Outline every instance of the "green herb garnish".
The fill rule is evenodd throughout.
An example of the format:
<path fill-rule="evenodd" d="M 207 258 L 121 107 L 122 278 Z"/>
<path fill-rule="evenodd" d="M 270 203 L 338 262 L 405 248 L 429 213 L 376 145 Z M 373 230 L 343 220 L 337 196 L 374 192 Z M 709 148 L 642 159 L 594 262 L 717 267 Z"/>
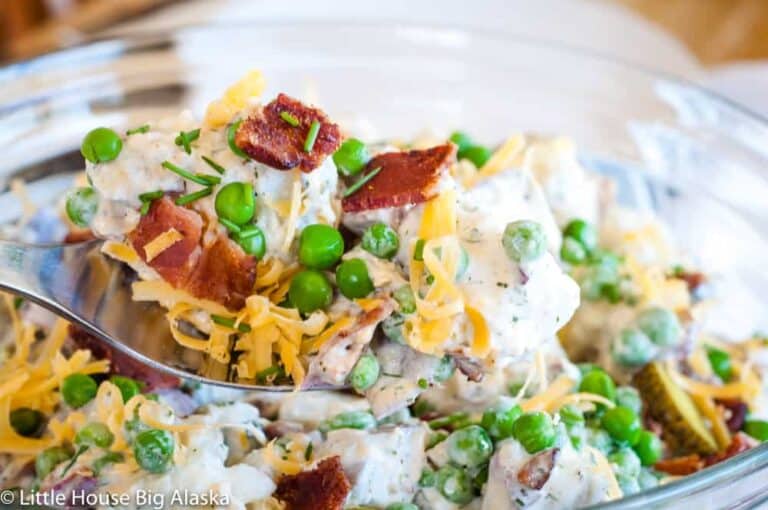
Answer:
<path fill-rule="evenodd" d="M 175 205 L 183 206 L 210 195 L 213 191 L 211 187 L 208 187 L 201 190 L 178 197 L 175 201 Z"/>
<path fill-rule="evenodd" d="M 308 153 L 312 151 L 314 145 L 320 128 L 320 122 L 316 120 L 312 122 L 312 123 L 306 137 L 304 145 L 304 151 Z"/>
<path fill-rule="evenodd" d="M 220 165 L 211 159 L 205 156 L 201 156 L 202 159 L 212 168 L 217 172 L 222 175 L 225 171 L 225 168 Z"/>
<path fill-rule="evenodd" d="M 200 128 L 190 131 L 181 131 L 175 139 L 175 144 L 178 146 L 182 146 L 187 154 L 191 154 L 191 143 L 199 138 L 200 134 Z"/>
<path fill-rule="evenodd" d="M 299 125 L 299 121 L 295 116 L 290 113 L 286 111 L 284 111 L 280 113 L 280 118 L 293 127 L 297 127 Z"/>
<path fill-rule="evenodd" d="M 146 133 L 150 130 L 150 126 L 149 124 L 145 124 L 136 128 L 130 129 L 126 131 L 126 135 L 130 136 L 130 135 L 142 133 Z"/>
<path fill-rule="evenodd" d="M 363 176 L 354 183 L 344 192 L 343 197 L 346 198 L 350 196 L 358 191 L 367 183 L 372 179 L 381 171 L 382 167 L 378 167 L 371 171 L 367 174 Z"/>
<path fill-rule="evenodd" d="M 214 323 L 237 330 L 243 333 L 247 333 L 251 331 L 251 327 L 247 324 L 240 323 L 235 329 L 235 319 L 221 316 L 215 314 L 211 314 L 211 319 Z"/>

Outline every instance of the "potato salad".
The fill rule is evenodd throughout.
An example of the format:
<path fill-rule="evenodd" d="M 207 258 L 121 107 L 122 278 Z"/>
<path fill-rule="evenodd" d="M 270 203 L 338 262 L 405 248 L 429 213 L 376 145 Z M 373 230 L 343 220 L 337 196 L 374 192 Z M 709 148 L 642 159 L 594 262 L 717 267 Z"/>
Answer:
<path fill-rule="evenodd" d="M 232 382 L 291 388 L 284 393 L 227 389 L 193 383 L 153 370 L 22 299 L 3 294 L 0 340 L 0 486 L 20 502 L 66 508 L 204 508 L 263 510 L 444 510 L 569 509 L 620 499 L 710 467 L 768 439 L 764 374 L 768 367 L 768 339 L 757 332 L 752 338 L 722 338 L 701 327 L 721 297 L 710 283 L 717 278 L 696 266 L 695 254 L 681 253 L 658 218 L 620 205 L 612 180 L 582 165 L 576 144 L 568 138 L 532 133 L 502 133 L 498 140 L 480 141 L 462 130 L 404 140 L 362 140 L 318 107 L 282 93 L 265 98 L 265 78 L 253 70 L 212 102 L 201 120 L 188 112 L 130 127 L 95 127 L 81 141 L 84 171 L 58 207 L 68 242 L 101 242 L 101 251 L 134 269 L 133 297 L 167 309 L 167 326 L 178 343 L 224 366 Z"/>

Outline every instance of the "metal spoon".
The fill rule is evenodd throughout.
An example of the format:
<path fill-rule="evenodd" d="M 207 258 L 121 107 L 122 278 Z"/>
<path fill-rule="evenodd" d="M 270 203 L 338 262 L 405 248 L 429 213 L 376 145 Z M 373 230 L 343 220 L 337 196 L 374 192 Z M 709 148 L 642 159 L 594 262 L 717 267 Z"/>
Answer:
<path fill-rule="evenodd" d="M 293 391 L 294 386 L 261 386 L 231 381 L 229 367 L 210 358 L 206 354 L 182 347 L 171 336 L 164 309 L 154 303 L 132 301 L 131 284 L 136 275 L 126 265 L 105 256 L 100 252 L 101 241 L 62 245 L 30 245 L 0 240 L 0 289 L 26 298 L 76 324 L 114 348 L 142 362 L 152 369 L 158 370 L 183 378 L 225 386 L 253 390 L 278 391 Z"/>

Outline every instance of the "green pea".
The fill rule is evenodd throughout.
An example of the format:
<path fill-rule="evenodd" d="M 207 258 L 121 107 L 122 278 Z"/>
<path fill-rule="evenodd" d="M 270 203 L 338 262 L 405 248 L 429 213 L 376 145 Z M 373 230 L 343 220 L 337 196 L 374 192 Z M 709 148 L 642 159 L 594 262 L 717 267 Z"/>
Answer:
<path fill-rule="evenodd" d="M 579 391 L 593 394 L 600 395 L 614 402 L 616 395 L 616 389 L 615 384 L 609 375 L 601 370 L 592 370 L 582 377 L 579 387 Z"/>
<path fill-rule="evenodd" d="M 633 448 L 640 460 L 643 466 L 650 466 L 656 463 L 661 458 L 663 447 L 661 440 L 654 434 L 647 430 L 642 430 L 637 441 Z"/>
<path fill-rule="evenodd" d="M 458 151 L 460 154 L 467 150 L 473 143 L 471 137 L 467 133 L 459 131 L 455 131 L 450 135 L 449 140 L 457 145 Z"/>
<path fill-rule="evenodd" d="M 302 231 L 299 240 L 299 250 L 298 255 L 300 263 L 309 268 L 318 269 L 327 269 L 336 264 L 343 254 L 344 250 L 344 241 L 339 231 L 331 226 L 323 224 L 315 224 L 305 227 Z"/>
<path fill-rule="evenodd" d="M 17 434 L 26 437 L 35 437 L 41 435 L 45 420 L 45 415 L 40 411 L 25 407 L 21 407 L 11 411 L 9 418 L 11 426 Z"/>
<path fill-rule="evenodd" d="M 218 216 L 231 222 L 237 225 L 244 225 L 249 222 L 254 216 L 256 206 L 254 192 L 252 184 L 244 182 L 230 182 L 219 189 L 215 198 L 215 209 Z"/>
<path fill-rule="evenodd" d="M 497 441 L 513 436 L 513 431 L 514 423 L 522 414 L 522 409 L 517 405 L 511 406 L 499 406 L 487 410 L 482 414 L 481 424 L 492 438 Z"/>
<path fill-rule="evenodd" d="M 95 460 L 92 467 L 95 475 L 97 477 L 100 475 L 102 470 L 107 466 L 111 464 L 122 462 L 125 460 L 123 454 L 115 452 L 107 452 L 107 453 Z"/>
<path fill-rule="evenodd" d="M 81 228 L 87 228 L 96 214 L 98 207 L 98 195 L 92 187 L 80 187 L 70 192 L 67 197 L 65 207 L 66 213 L 71 222 Z"/>
<path fill-rule="evenodd" d="M 62 446 L 55 446 L 46 449 L 39 454 L 38 455 L 35 460 L 35 471 L 38 479 L 43 479 L 54 470 L 56 466 L 68 460 L 72 457 L 72 452 Z"/>
<path fill-rule="evenodd" d="M 655 344 L 661 347 L 670 347 L 678 344 L 682 337 L 682 329 L 677 315 L 668 309 L 660 308 L 651 308 L 642 312 L 637 319 L 637 325 Z"/>
<path fill-rule="evenodd" d="M 587 257 L 587 253 L 583 246 L 576 240 L 570 237 L 565 237 L 563 240 L 560 252 L 560 256 L 562 260 L 571 264 L 576 265 L 583 263 Z"/>
<path fill-rule="evenodd" d="M 366 229 L 363 234 L 361 244 L 362 248 L 372 254 L 380 258 L 387 259 L 391 259 L 397 252 L 399 248 L 399 236 L 393 229 L 384 223 L 378 222 Z"/>
<path fill-rule="evenodd" d="M 537 412 L 524 413 L 516 420 L 513 426 L 513 436 L 521 443 L 528 453 L 532 454 L 553 446 L 556 438 L 556 431 L 553 423 L 549 415 L 543 412 Z"/>
<path fill-rule="evenodd" d="M 249 157 L 236 143 L 236 135 L 244 119 L 239 119 L 227 127 L 227 142 L 229 147 L 231 151 L 239 157 L 245 159 L 249 159 Z"/>
<path fill-rule="evenodd" d="M 641 469 L 641 460 L 633 450 L 629 448 L 622 448 L 608 455 L 608 460 L 614 465 L 614 469 L 617 475 L 629 478 L 636 478 L 639 476 Z"/>
<path fill-rule="evenodd" d="M 657 347 L 643 331 L 633 328 L 623 329 L 613 343 L 611 353 L 614 359 L 618 364 L 629 367 L 636 367 L 644 365 L 653 359 L 656 355 L 658 351 Z"/>
<path fill-rule="evenodd" d="M 621 386 L 616 389 L 616 401 L 617 405 L 629 408 L 639 416 L 641 415 L 642 409 L 642 400 L 638 391 L 638 390 L 630 386 Z"/>
<path fill-rule="evenodd" d="M 584 250 L 588 254 L 595 250 L 597 248 L 598 240 L 597 230 L 590 224 L 584 220 L 580 219 L 574 219 L 567 224 L 563 232 L 564 237 L 575 240 Z"/>
<path fill-rule="evenodd" d="M 515 262 L 526 262 L 534 260 L 540 257 L 546 250 L 546 238 L 543 230 L 540 224 L 532 221 L 524 220 L 508 223 L 502 236 L 502 244 L 509 259 Z"/>
<path fill-rule="evenodd" d="M 70 408 L 80 408 L 92 400 L 96 396 L 98 389 L 98 385 L 93 378 L 85 374 L 75 373 L 65 377 L 61 384 L 60 390 L 63 399 Z"/>
<path fill-rule="evenodd" d="M 418 483 L 419 487 L 433 487 L 436 483 L 436 472 L 428 468 L 424 468 L 420 476 Z"/>
<path fill-rule="evenodd" d="M 458 154 L 459 159 L 466 159 L 470 161 L 479 169 L 483 167 L 492 156 L 493 152 L 490 148 L 479 145 L 473 145 L 463 150 L 459 156 Z"/>
<path fill-rule="evenodd" d="M 309 270 L 305 270 L 296 274 L 292 280 L 289 289 L 288 297 L 291 304 L 304 314 L 309 314 L 316 310 L 323 309 L 331 304 L 333 296 L 333 291 L 331 285 L 325 275 L 319 271 Z"/>
<path fill-rule="evenodd" d="M 141 393 L 142 384 L 134 379 L 119 375 L 114 375 L 110 377 L 110 382 L 116 386 L 117 386 L 121 393 L 124 404 L 127 403 L 132 397 Z"/>
<path fill-rule="evenodd" d="M 616 254 L 605 251 L 600 251 L 592 254 L 587 265 L 587 269 L 581 277 L 579 282 L 583 293 L 586 298 L 590 300 L 606 299 L 612 302 L 618 302 L 622 295 L 620 271 L 621 260 Z"/>
<path fill-rule="evenodd" d="M 434 371 L 432 378 L 434 381 L 439 383 L 447 381 L 453 374 L 455 370 L 455 363 L 453 358 L 448 355 L 444 355 L 440 360 Z"/>
<path fill-rule="evenodd" d="M 262 259 L 266 253 L 266 241 L 263 231 L 257 225 L 252 225 L 243 228 L 240 233 L 235 235 L 234 239 L 247 254 L 253 256 L 257 259 Z"/>
<path fill-rule="evenodd" d="M 331 418 L 320 423 L 318 428 L 322 432 L 327 432 L 331 430 L 346 429 L 353 429 L 364 430 L 371 429 L 376 427 L 376 420 L 370 412 L 364 411 L 347 411 L 339 414 Z"/>
<path fill-rule="evenodd" d="M 409 284 L 405 284 L 397 289 L 393 293 L 393 297 L 399 306 L 399 311 L 404 314 L 410 314 L 416 311 L 416 303 L 413 291 Z"/>
<path fill-rule="evenodd" d="M 583 362 L 585 363 L 579 363 L 576 365 L 579 370 L 582 377 L 594 370 L 605 371 L 600 366 L 594 363 L 589 363 Z"/>
<path fill-rule="evenodd" d="M 768 421 L 760 420 L 756 420 L 750 419 L 745 422 L 743 429 L 745 433 L 754 438 L 762 442 L 768 440 Z"/>
<path fill-rule="evenodd" d="M 477 425 L 471 425 L 455 431 L 450 434 L 447 439 L 447 451 L 450 459 L 455 463 L 463 466 L 472 467 L 482 464 L 489 460 L 493 452 L 493 444 L 487 432 L 481 427 Z"/>
<path fill-rule="evenodd" d="M 105 424 L 98 422 L 92 422 L 87 424 L 78 431 L 74 439 L 74 444 L 81 446 L 96 446 L 102 448 L 107 448 L 113 444 L 115 438 L 114 435 Z"/>
<path fill-rule="evenodd" d="M 472 480 L 473 486 L 477 493 L 482 493 L 483 486 L 487 483 L 489 474 L 489 464 L 486 463 L 480 467 L 475 475 Z"/>
<path fill-rule="evenodd" d="M 617 406 L 607 410 L 603 416 L 601 422 L 602 426 L 611 436 L 615 441 L 632 446 L 636 444 L 640 436 L 642 429 L 639 417 L 631 409 L 621 406 Z"/>
<path fill-rule="evenodd" d="M 136 461 L 141 468 L 151 473 L 162 473 L 166 471 L 171 463 L 175 447 L 175 442 L 173 437 L 170 432 L 164 430 L 154 429 L 149 429 L 139 433 L 134 440 L 133 450 Z"/>
<path fill-rule="evenodd" d="M 587 444 L 597 449 L 607 455 L 612 449 L 613 441 L 610 435 L 605 430 L 593 427 L 586 427 L 585 437 Z"/>
<path fill-rule="evenodd" d="M 354 176 L 361 172 L 370 159 L 370 155 L 365 144 L 360 140 L 353 138 L 349 138 L 343 142 L 339 148 L 333 155 L 333 160 L 337 168 L 338 172 L 345 176 Z"/>
<path fill-rule="evenodd" d="M 569 404 L 564 406 L 560 409 L 558 413 L 562 422 L 569 426 L 569 427 L 583 424 L 585 420 L 584 421 L 584 416 L 583 411 L 574 405 Z"/>
<path fill-rule="evenodd" d="M 360 357 L 350 373 L 349 380 L 353 388 L 359 392 L 363 392 L 373 386 L 378 379 L 380 374 L 380 366 L 377 357 L 367 354 Z"/>
<path fill-rule="evenodd" d="M 462 505 L 467 504 L 473 500 L 474 496 L 472 480 L 466 471 L 450 464 L 440 468 L 437 472 L 435 483 L 441 495 L 449 501 Z"/>
<path fill-rule="evenodd" d="M 400 313 L 394 313 L 382 321 L 381 325 L 382 331 L 386 337 L 395 342 L 401 344 L 405 344 L 405 339 L 403 327 L 405 319 Z"/>
<path fill-rule="evenodd" d="M 342 295 L 350 299 L 361 298 L 365 297 L 374 291 L 373 281 L 371 281 L 365 261 L 359 258 L 351 258 L 343 261 L 336 269 L 336 283 Z"/>
<path fill-rule="evenodd" d="M 731 378 L 733 374 L 733 370 L 730 355 L 725 351 L 712 347 L 707 347 L 707 357 L 714 373 L 724 382 L 728 382 Z"/>
<path fill-rule="evenodd" d="M 412 503 L 395 503 L 387 506 L 385 510 L 419 510 L 418 506 Z"/>
<path fill-rule="evenodd" d="M 117 158 L 122 149 L 122 141 L 119 135 L 114 131 L 108 128 L 100 127 L 88 132 L 81 145 L 81 153 L 83 157 L 92 163 L 100 163 L 112 161 Z"/>

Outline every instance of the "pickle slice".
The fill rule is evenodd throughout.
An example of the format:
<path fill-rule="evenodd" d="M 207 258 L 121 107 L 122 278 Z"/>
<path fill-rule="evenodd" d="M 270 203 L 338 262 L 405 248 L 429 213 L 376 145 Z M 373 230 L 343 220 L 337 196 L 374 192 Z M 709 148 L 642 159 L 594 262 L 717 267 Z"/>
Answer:
<path fill-rule="evenodd" d="M 703 455 L 714 454 L 718 449 L 716 441 L 704 422 L 690 396 L 674 383 L 664 367 L 658 362 L 652 362 L 641 369 L 634 377 L 633 382 L 640 392 L 649 415 L 663 426 L 663 437 L 668 444 L 676 453 L 683 454 L 697 453 Z"/>

